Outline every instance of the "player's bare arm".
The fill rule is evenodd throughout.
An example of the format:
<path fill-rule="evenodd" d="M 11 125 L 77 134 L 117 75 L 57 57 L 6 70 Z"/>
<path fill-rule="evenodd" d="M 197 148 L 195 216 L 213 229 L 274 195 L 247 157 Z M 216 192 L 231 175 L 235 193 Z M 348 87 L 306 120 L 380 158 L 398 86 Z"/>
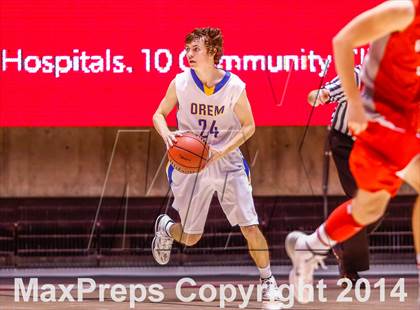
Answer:
<path fill-rule="evenodd" d="M 349 115 L 348 124 L 355 134 L 362 132 L 367 126 L 367 119 L 362 106 L 361 96 L 353 76 L 354 69 L 354 62 L 353 49 L 359 46 L 367 44 L 390 33 L 404 30 L 414 19 L 414 8 L 412 2 L 407 0 L 400 0 L 398 1 L 388 1 L 372 9 L 361 14 L 355 18 L 340 31 L 333 39 L 333 45 L 336 69 L 342 83 L 343 89 L 348 99 L 349 105 Z"/>
<path fill-rule="evenodd" d="M 177 142 L 176 137 L 182 134 L 175 132 L 171 132 L 168 127 L 166 120 L 167 115 L 171 112 L 176 105 L 177 101 L 175 85 L 175 80 L 172 80 L 163 99 L 162 100 L 153 116 L 153 120 L 154 126 L 163 139 L 165 143 L 167 148 L 168 148 Z"/>
<path fill-rule="evenodd" d="M 212 156 L 209 163 L 213 162 L 229 153 L 237 148 L 247 141 L 255 132 L 255 124 L 250 104 L 245 91 L 244 89 L 234 107 L 234 112 L 238 119 L 241 125 L 241 129 L 232 139 L 226 146 L 223 150 L 216 150 L 212 149 Z"/>

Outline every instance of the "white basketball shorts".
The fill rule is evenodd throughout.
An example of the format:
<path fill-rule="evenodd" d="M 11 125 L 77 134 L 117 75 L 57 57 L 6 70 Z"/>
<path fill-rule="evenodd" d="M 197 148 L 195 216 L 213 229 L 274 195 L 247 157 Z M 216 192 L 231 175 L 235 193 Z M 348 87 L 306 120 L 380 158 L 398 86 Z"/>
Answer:
<path fill-rule="evenodd" d="M 167 169 L 167 175 L 174 197 L 173 208 L 177 210 L 180 216 L 182 225 L 185 233 L 192 234 L 202 234 L 203 232 L 212 198 L 215 192 L 222 208 L 228 220 L 232 226 L 246 226 L 258 224 L 258 217 L 255 210 L 250 179 L 249 167 L 242 155 L 238 156 L 234 153 L 222 158 L 204 169 L 201 172 L 193 174 L 184 174 L 174 169 L 172 165 L 168 164 Z"/>

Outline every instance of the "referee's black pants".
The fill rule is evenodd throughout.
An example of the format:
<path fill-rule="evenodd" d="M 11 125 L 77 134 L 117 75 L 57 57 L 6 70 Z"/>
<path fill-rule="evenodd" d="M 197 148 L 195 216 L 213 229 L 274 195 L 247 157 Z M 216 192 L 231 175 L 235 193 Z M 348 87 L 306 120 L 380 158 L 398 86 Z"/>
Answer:
<path fill-rule="evenodd" d="M 334 251 L 341 261 L 342 273 L 349 274 L 370 269 L 369 268 L 369 243 L 367 233 L 369 226 L 363 229 L 351 238 L 342 243 L 338 244 L 334 249 Z M 354 142 L 352 138 L 336 130 L 331 129 L 329 135 L 329 144 L 338 173 L 341 185 L 348 198 L 352 198 L 355 196 L 357 189 L 356 183 L 351 173 L 349 165 L 349 158 Z"/>

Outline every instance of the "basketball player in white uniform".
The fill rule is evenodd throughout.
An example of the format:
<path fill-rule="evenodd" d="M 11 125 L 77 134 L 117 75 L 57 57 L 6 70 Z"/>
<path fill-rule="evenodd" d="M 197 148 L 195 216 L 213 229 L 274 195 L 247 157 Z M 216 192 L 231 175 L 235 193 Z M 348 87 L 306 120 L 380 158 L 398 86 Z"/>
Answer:
<path fill-rule="evenodd" d="M 270 268 L 268 245 L 258 226 L 258 217 L 255 210 L 249 178 L 249 168 L 238 147 L 252 136 L 255 130 L 255 126 L 250 105 L 246 95 L 245 84 L 238 76 L 215 67 L 222 55 L 223 38 L 220 30 L 213 28 L 197 28 L 186 37 L 186 55 L 191 68 L 177 75 L 170 84 L 166 94 L 153 116 L 154 126 L 168 147 L 177 142 L 176 137 L 187 131 L 193 132 L 205 138 L 210 147 L 211 156 L 206 168 L 197 174 L 184 174 L 169 166 L 167 170 L 168 178 L 174 197 L 173 207 L 178 211 L 182 223 L 176 223 L 168 216 L 163 214 L 158 217 L 155 224 L 155 237 L 152 244 L 153 255 L 157 262 L 163 265 L 168 263 L 173 240 L 190 247 L 198 242 L 202 236 L 213 194 L 216 192 L 223 211 L 232 226 L 239 225 L 243 234 L 247 241 L 250 254 L 260 272 L 264 300 L 278 300 L 279 292 Z M 168 128 L 165 118 L 178 103 L 178 132 L 171 132 Z"/>

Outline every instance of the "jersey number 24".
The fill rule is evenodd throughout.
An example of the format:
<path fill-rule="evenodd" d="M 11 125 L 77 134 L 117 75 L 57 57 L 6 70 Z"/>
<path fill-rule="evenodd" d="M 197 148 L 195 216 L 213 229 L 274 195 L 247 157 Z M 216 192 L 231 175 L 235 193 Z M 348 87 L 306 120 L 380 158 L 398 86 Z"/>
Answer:
<path fill-rule="evenodd" d="M 210 135 L 213 135 L 216 139 L 219 133 L 218 129 L 216 126 L 216 122 L 217 121 L 213 120 L 209 128 L 208 132 L 206 131 L 207 127 L 207 120 L 205 119 L 199 119 L 198 121 L 199 125 L 202 129 L 200 135 L 201 136 L 205 138 L 206 138 Z"/>

